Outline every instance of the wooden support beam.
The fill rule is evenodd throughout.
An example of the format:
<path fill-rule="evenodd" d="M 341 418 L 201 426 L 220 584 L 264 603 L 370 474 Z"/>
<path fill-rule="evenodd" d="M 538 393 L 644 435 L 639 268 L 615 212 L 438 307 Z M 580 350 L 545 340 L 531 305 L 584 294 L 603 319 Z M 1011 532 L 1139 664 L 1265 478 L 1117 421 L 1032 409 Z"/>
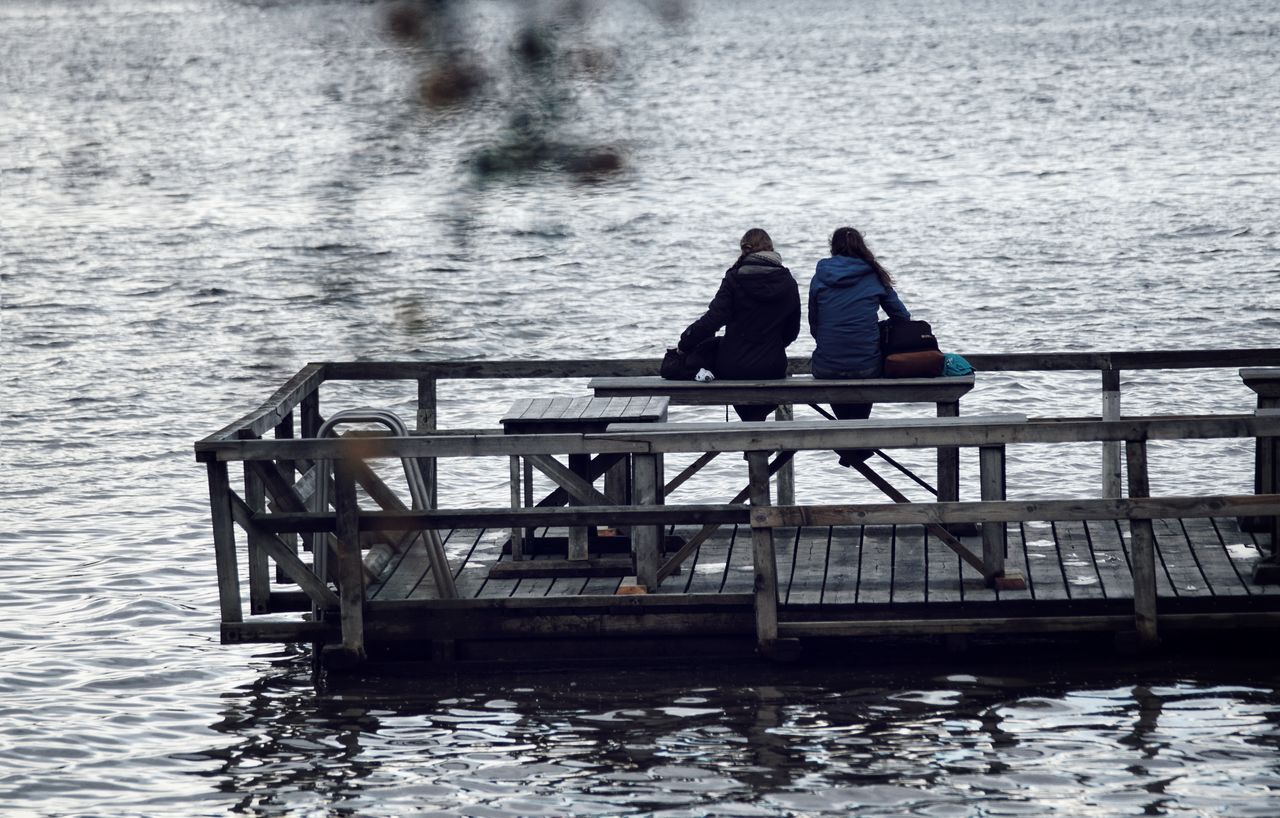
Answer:
<path fill-rule="evenodd" d="M 979 449 L 981 500 L 986 501 L 1005 501 L 1005 446 L 987 446 Z M 1007 526 L 1004 522 L 988 521 L 981 524 L 983 551 L 984 574 L 992 579 L 1003 576 L 1005 571 L 1004 563 L 1007 549 Z"/>
<path fill-rule="evenodd" d="M 678 570 L 681 564 L 690 556 L 723 525 L 738 522 L 731 520 L 718 520 L 705 523 L 701 529 L 686 541 L 684 545 L 661 566 L 657 575 L 660 581 Z M 794 452 L 782 452 L 769 464 L 769 472 L 771 476 L 794 458 Z M 750 489 L 749 484 L 730 500 L 730 504 L 735 505 L 745 502 L 749 495 Z"/>
<path fill-rule="evenodd" d="M 987 565 L 982 558 L 970 551 L 956 536 L 952 534 L 940 523 L 932 522 L 926 524 L 927 530 L 939 539 L 963 560 L 980 572 L 989 583 L 993 582 L 995 575 L 989 573 Z M 897 503 L 901 505 L 914 505 L 891 484 L 881 476 L 865 462 L 854 462 L 851 466 L 869 481 Z"/>
<path fill-rule="evenodd" d="M 757 646 L 764 655 L 769 655 L 774 651 L 778 637 L 778 604 L 777 569 L 772 527 L 752 527 L 752 533 L 756 634 Z M 753 508 L 770 506 L 769 485 L 769 453 L 756 451 L 747 453 L 749 473 L 749 500 Z"/>
<path fill-rule="evenodd" d="M 338 607 L 340 601 L 337 595 L 298 557 L 297 553 L 273 534 L 260 525 L 258 516 L 244 501 L 232 496 L 232 510 L 235 521 L 256 539 L 264 553 L 276 561 L 287 577 L 295 583 L 320 608 Z M 266 613 L 270 611 L 269 600 L 263 610 L 254 613 Z"/>
<path fill-rule="evenodd" d="M 247 530 L 247 564 L 248 570 L 250 610 L 251 614 L 263 614 L 268 613 L 271 587 L 271 578 L 267 552 L 261 533 L 255 530 Z M 266 508 L 264 483 L 252 462 L 246 461 L 244 465 L 244 502 L 254 514 L 264 513 Z M 271 464 L 267 464 L 269 469 L 275 470 Z"/>
<path fill-rule="evenodd" d="M 438 427 L 438 412 L 437 379 L 433 377 L 422 377 L 417 380 L 418 387 L 416 421 L 415 428 L 418 433 L 433 433 Z M 430 509 L 438 506 L 437 461 L 434 457 L 419 458 L 419 466 L 428 490 Z"/>
<path fill-rule="evenodd" d="M 631 557 L 596 557 L 579 559 L 549 559 L 527 560 L 519 562 L 495 562 L 489 568 L 488 579 L 509 579 L 575 577 L 624 577 L 634 575 L 635 569 Z"/>
<path fill-rule="evenodd" d="M 1157 604 L 1154 531 L 1151 519 L 1130 519 L 1132 572 L 1134 587 L 1134 622 L 1140 642 L 1152 646 L 1158 643 L 1157 622 Z M 1144 498 L 1149 496 L 1147 448 L 1145 441 L 1131 441 L 1125 445 L 1130 498 Z"/>
<path fill-rule="evenodd" d="M 703 453 L 684 469 L 674 478 L 664 486 L 663 491 L 664 496 L 670 496 L 672 492 L 699 471 L 721 453 L 713 451 Z"/>
<path fill-rule="evenodd" d="M 223 623 L 238 623 L 243 620 L 231 498 L 228 468 L 226 462 L 206 462 L 210 496 L 216 568 L 218 581 L 220 616 Z"/>
<path fill-rule="evenodd" d="M 794 460 L 788 459 L 778 472 L 776 478 L 778 500 L 779 504 L 791 505 L 795 503 L 795 483 Z M 794 405 L 790 403 L 779 404 L 775 412 L 775 420 L 779 422 L 790 422 L 794 420 Z"/>
<path fill-rule="evenodd" d="M 752 512 L 753 524 L 798 526 L 942 524 L 960 522 L 981 523 L 989 521 L 1011 522 L 1199 518 L 1230 516 L 1246 513 L 1261 514 L 1280 514 L 1280 493 L 1260 496 L 1248 495 L 1175 496 L 1110 500 L 1026 500 L 987 502 L 833 505 L 777 507 Z"/>
<path fill-rule="evenodd" d="M 637 583 L 650 591 L 656 590 L 659 584 L 658 566 L 663 540 L 662 528 L 657 525 L 634 525 L 631 533 L 632 545 L 636 566 Z M 657 506 L 663 501 L 659 494 L 659 472 L 658 455 L 638 454 L 632 457 L 633 507 Z"/>
<path fill-rule="evenodd" d="M 337 527 L 337 571 L 339 590 L 343 662 L 360 662 L 365 658 L 363 623 L 365 599 L 365 576 L 360 544 L 359 510 L 357 504 L 354 472 L 350 462 L 344 459 L 334 462 L 334 499 Z"/>
<path fill-rule="evenodd" d="M 1102 497 L 1107 498 L 1121 498 L 1121 464 L 1120 443 L 1116 441 L 1104 441 L 1102 445 Z M 1121 419 L 1120 369 L 1101 369 L 1102 383 L 1102 419 L 1107 422 Z"/>
<path fill-rule="evenodd" d="M 959 500 L 959 477 L 960 473 L 959 450 L 958 446 L 938 446 L 937 451 L 937 500 L 943 502 Z M 960 414 L 960 406 L 958 400 L 949 402 L 938 402 L 936 408 L 937 418 L 958 418 Z"/>

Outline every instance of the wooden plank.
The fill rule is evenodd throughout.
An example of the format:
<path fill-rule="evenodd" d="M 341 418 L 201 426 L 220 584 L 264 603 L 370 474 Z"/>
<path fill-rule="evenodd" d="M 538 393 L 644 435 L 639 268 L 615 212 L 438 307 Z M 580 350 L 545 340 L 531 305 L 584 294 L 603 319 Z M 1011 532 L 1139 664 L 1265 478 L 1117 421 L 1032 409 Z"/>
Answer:
<path fill-rule="evenodd" d="M 708 537 L 692 554 L 690 560 L 685 563 L 682 569 L 687 575 L 684 584 L 684 592 L 689 593 L 719 593 L 727 580 L 727 576 L 736 526 L 726 531 L 719 531 Z"/>
<path fill-rule="evenodd" d="M 264 541 L 264 534 L 256 527 L 247 531 L 247 563 L 249 587 L 250 610 L 252 614 L 263 614 L 268 612 L 272 581 L 267 552 Z M 266 491 L 262 480 L 250 463 L 246 462 L 243 469 L 244 489 L 243 503 L 255 513 L 263 513 L 266 509 Z M 294 535 L 284 535 L 291 538 Z"/>
<path fill-rule="evenodd" d="M 1033 500 L 942 503 L 920 503 L 794 506 L 752 510 L 751 515 L 756 524 L 789 525 L 914 524 L 1000 521 L 1004 522 L 1094 520 L 1155 519 L 1167 517 L 1216 516 L 1220 513 L 1235 514 L 1253 511 L 1268 514 L 1280 509 L 1280 495 L 1232 495 L 1222 496 L 1132 498 L 1117 500 Z"/>
<path fill-rule="evenodd" d="M 891 601 L 895 542 L 895 526 L 864 526 L 862 532 L 860 569 L 855 590 L 855 604 L 874 603 L 886 604 Z"/>
<path fill-rule="evenodd" d="M 357 361 L 324 363 L 328 380 L 391 380 L 430 377 L 445 379 L 516 379 L 656 376 L 661 362 L 659 358 L 636 359 L 409 361 Z M 1152 369 L 1264 367 L 1280 365 L 1280 348 L 1252 348 L 1248 349 L 1195 349 L 1124 351 L 1005 353 L 991 354 L 960 351 L 979 371 L 1049 371 L 1096 370 L 1112 367 L 1137 370 Z M 793 356 L 788 359 L 788 371 L 796 373 L 809 372 L 809 356 Z"/>
<path fill-rule="evenodd" d="M 1067 591 L 1071 599 L 1105 599 L 1105 594 L 1098 568 L 1084 528 L 1084 523 L 1080 521 L 1051 522 L 1054 538 L 1057 543 Z"/>
<path fill-rule="evenodd" d="M 1005 447 L 980 447 L 980 496 L 983 501 L 1002 501 L 1006 499 L 1005 471 Z M 1005 573 L 1004 561 L 1007 533 L 1006 524 L 994 521 L 981 524 L 983 562 L 988 576 L 1001 576 Z M 939 500 L 947 499 L 939 493 Z M 943 477 L 939 474 L 939 486 Z M 958 482 L 958 470 L 955 477 Z"/>
<path fill-rule="evenodd" d="M 206 466 L 209 488 L 220 613 L 222 623 L 237 623 L 243 620 L 232 507 L 228 468 L 224 462 L 207 462 Z"/>
<path fill-rule="evenodd" d="M 368 589 L 368 599 L 407 599 L 430 569 L 430 562 L 422 538 L 414 538 L 399 558 L 388 565 L 378 582 L 371 583 Z"/>
<path fill-rule="evenodd" d="M 331 607 L 339 604 L 339 599 L 315 574 L 310 567 L 303 563 L 296 553 L 273 535 L 262 530 L 256 522 L 255 513 L 244 501 L 232 495 L 232 514 L 237 523 L 252 535 L 265 556 L 269 556 L 276 561 L 288 577 L 300 587 L 308 596 L 322 607 Z M 261 613 L 267 612 L 268 607 L 265 601 Z"/>
<path fill-rule="evenodd" d="M 1155 558 L 1155 545 L 1152 520 L 1129 520 L 1130 540 L 1130 560 L 1134 583 L 1134 618 L 1139 640 L 1152 645 L 1158 641 L 1157 622 L 1157 588 Z M 1130 497 L 1146 497 L 1150 495 L 1148 471 L 1147 442 L 1142 440 L 1127 440 L 1125 446 L 1125 454 L 1129 493 Z"/>
<path fill-rule="evenodd" d="M 897 603 L 922 603 L 927 601 L 927 580 L 928 568 L 926 559 L 927 547 L 925 540 L 925 528 L 918 526 L 898 526 L 895 530 L 892 576 L 891 601 Z"/>
<path fill-rule="evenodd" d="M 735 525 L 732 534 L 732 546 L 729 552 L 723 583 L 720 590 L 721 594 L 749 593 L 753 591 L 754 573 L 751 532 L 749 527 Z"/>
<path fill-rule="evenodd" d="M 1127 549 L 1117 521 L 1090 521 L 1083 524 L 1091 547 L 1105 597 L 1111 600 L 1132 600 L 1133 595 L 1132 573 Z"/>
<path fill-rule="evenodd" d="M 336 459 L 359 456 L 365 458 L 443 457 L 648 451 L 661 453 L 753 450 L 790 451 L 847 448 L 926 448 L 1034 443 L 1059 443 L 1116 440 L 1186 440 L 1280 436 L 1280 415 L 1252 414 L 1211 416 L 1126 418 L 1116 421 L 1074 420 L 964 425 L 974 418 L 928 419 L 904 427 L 849 426 L 867 421 L 821 421 L 822 428 L 808 428 L 808 423 L 725 423 L 720 431 L 686 428 L 657 432 L 630 431 L 580 435 L 481 435 L 335 438 L 283 440 L 202 441 L 196 444 L 197 453 L 212 453 L 220 460 Z"/>
<path fill-rule="evenodd" d="M 305 366 L 258 408 L 204 439 L 206 441 L 227 440 L 240 435 L 259 438 L 280 424 L 293 408 L 315 392 L 326 379 L 326 365 L 312 363 Z M 304 435 L 308 434 L 304 421 Z"/>
<path fill-rule="evenodd" d="M 1209 518 L 1193 518 L 1178 521 L 1215 596 L 1248 596 L 1252 592 L 1246 579 L 1247 574 L 1242 575 L 1227 553 L 1220 535 Z"/>
<path fill-rule="evenodd" d="M 637 582 L 647 588 L 658 589 L 660 580 L 658 572 L 664 535 L 660 525 L 637 525 L 631 527 L 632 548 L 635 556 Z M 633 486 L 632 505 L 637 506 L 654 506 L 661 502 L 659 495 L 660 485 L 658 458 L 651 455 L 634 455 L 632 464 Z"/>
<path fill-rule="evenodd" d="M 823 605 L 839 605 L 855 603 L 862 550 L 863 527 L 856 527 L 827 527 L 828 545 L 828 560 L 826 580 L 823 589 L 821 601 Z"/>
<path fill-rule="evenodd" d="M 1234 568 L 1245 580 L 1254 595 L 1265 595 L 1268 591 L 1268 587 L 1253 583 L 1251 578 L 1254 565 L 1257 561 L 1265 556 L 1265 552 L 1248 532 L 1241 531 L 1233 513 L 1231 517 L 1213 517 L 1211 522 L 1220 535 L 1224 551 Z"/>
<path fill-rule="evenodd" d="M 924 542 L 927 554 L 926 600 L 931 603 L 959 602 L 963 601 L 962 575 L 961 568 L 963 564 L 958 555 L 954 552 L 941 540 L 925 531 Z"/>
<path fill-rule="evenodd" d="M 1177 519 L 1158 519 L 1152 521 L 1153 530 L 1160 569 L 1166 573 L 1175 597 L 1213 597 L 1214 593 L 1200 568 L 1197 557 L 1191 549 L 1184 530 Z"/>
<path fill-rule="evenodd" d="M 759 648 L 766 653 L 770 652 L 777 640 L 778 616 L 778 589 L 774 531 L 773 527 L 753 527 L 751 533 L 754 571 L 756 637 Z M 749 471 L 749 501 L 752 507 L 770 506 L 769 483 L 769 454 L 765 452 L 749 452 L 747 456 Z"/>
<path fill-rule="evenodd" d="M 1018 575 L 1024 579 L 1024 588 L 996 588 L 994 584 L 989 584 L 975 568 L 967 563 L 963 564 L 964 601 L 971 603 L 978 603 L 996 600 L 1001 602 L 1014 601 L 1035 601 L 1032 584 L 1030 570 L 1027 564 L 1027 554 L 1026 541 L 1022 524 L 1006 526 L 1005 537 L 1007 544 L 1005 559 L 1005 571 L 1008 576 Z"/>
<path fill-rule="evenodd" d="M 450 562 L 458 566 L 455 570 L 455 585 L 459 598 L 476 598 L 480 595 L 488 576 L 488 566 L 501 560 L 503 544 L 509 534 L 505 530 L 473 529 L 458 529 L 450 532 L 448 543 L 454 543 L 449 549 L 455 553 Z"/>
<path fill-rule="evenodd" d="M 635 573 L 630 557 L 597 557 L 584 559 L 544 559 L 498 562 L 490 567 L 489 576 L 495 579 L 560 578 L 625 577 Z"/>
<path fill-rule="evenodd" d="M 337 573 L 340 604 L 341 640 L 341 651 L 352 660 L 359 661 L 364 658 L 363 612 L 365 601 L 365 577 L 360 545 L 358 512 L 354 475 L 351 468 L 352 461 L 341 460 L 334 463 L 334 500 L 337 522 Z"/>
<path fill-rule="evenodd" d="M 790 550 L 791 558 L 785 586 L 786 590 L 784 595 L 785 605 L 819 605 L 822 601 L 829 558 L 830 528 L 824 527 L 795 528 L 792 546 Z M 788 529 L 777 529 L 780 533 Z"/>
<path fill-rule="evenodd" d="M 1061 556 L 1051 523 L 1042 521 L 1027 521 L 1020 524 L 1020 530 L 1027 567 L 1027 582 L 1034 587 L 1033 596 L 1038 600 L 1066 600 L 1071 598 L 1067 586 L 1067 579 L 1061 563 Z"/>
<path fill-rule="evenodd" d="M 599 397 L 665 395 L 673 403 L 683 405 L 772 405 L 786 403 L 926 402 L 955 401 L 973 388 L 973 376 L 958 377 L 846 380 L 821 380 L 806 376 L 795 376 L 785 379 L 763 380 L 738 380 L 718 379 L 712 382 L 675 381 L 654 377 L 614 378 L 593 378 L 587 385 Z"/>

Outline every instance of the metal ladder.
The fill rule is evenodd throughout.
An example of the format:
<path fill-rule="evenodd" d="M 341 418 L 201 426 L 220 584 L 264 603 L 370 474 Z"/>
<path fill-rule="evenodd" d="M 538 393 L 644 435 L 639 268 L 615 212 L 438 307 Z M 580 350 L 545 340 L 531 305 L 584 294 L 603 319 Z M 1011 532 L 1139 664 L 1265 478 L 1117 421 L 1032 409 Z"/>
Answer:
<path fill-rule="evenodd" d="M 355 423 L 375 423 L 386 427 L 393 436 L 408 437 L 409 432 L 403 421 L 393 412 L 367 407 L 337 412 L 323 423 L 316 437 L 337 437 L 337 426 Z M 458 595 L 443 543 L 436 528 L 423 531 L 432 574 L 440 598 L 455 599 Z M 432 507 L 431 496 L 417 458 L 401 458 L 412 501 L 412 509 L 427 510 Z M 316 487 L 311 499 L 311 511 L 328 512 L 332 467 L 329 461 L 318 462 Z M 317 559 L 321 559 L 326 549 L 316 549 Z M 325 569 L 320 565 L 319 574 L 325 577 Z"/>

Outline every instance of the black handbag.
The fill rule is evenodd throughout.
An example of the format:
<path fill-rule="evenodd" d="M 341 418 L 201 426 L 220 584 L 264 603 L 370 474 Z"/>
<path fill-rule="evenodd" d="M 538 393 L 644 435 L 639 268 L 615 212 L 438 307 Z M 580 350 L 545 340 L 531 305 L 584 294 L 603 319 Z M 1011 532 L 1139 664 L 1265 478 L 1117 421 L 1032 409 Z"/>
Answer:
<path fill-rule="evenodd" d="M 942 374 L 945 361 L 929 323 L 922 320 L 891 319 L 880 322 L 881 350 L 883 361 L 883 376 L 887 378 L 916 377 L 936 377 Z"/>
<path fill-rule="evenodd" d="M 668 348 L 661 364 L 659 372 L 661 378 L 673 380 L 694 380 L 696 375 L 700 370 L 705 369 L 713 373 L 720 337 L 712 337 L 702 342 L 690 352 L 684 352 L 676 348 Z"/>

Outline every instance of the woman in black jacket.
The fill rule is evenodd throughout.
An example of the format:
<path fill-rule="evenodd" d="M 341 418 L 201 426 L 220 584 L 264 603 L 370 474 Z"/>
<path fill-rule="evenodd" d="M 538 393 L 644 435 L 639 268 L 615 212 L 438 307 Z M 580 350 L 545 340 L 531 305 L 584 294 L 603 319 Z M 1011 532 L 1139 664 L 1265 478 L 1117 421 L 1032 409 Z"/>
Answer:
<path fill-rule="evenodd" d="M 801 309 L 797 282 L 774 250 L 770 237 L 763 229 L 753 228 L 745 233 L 740 242 L 741 254 L 732 267 L 727 270 L 716 294 L 705 313 L 684 331 L 677 346 L 687 353 L 724 327 L 726 332 L 719 343 L 713 372 L 718 379 L 772 379 L 785 377 L 787 369 L 786 347 L 799 335 Z M 735 405 L 734 409 L 742 420 L 764 420 L 775 407 Z"/>

